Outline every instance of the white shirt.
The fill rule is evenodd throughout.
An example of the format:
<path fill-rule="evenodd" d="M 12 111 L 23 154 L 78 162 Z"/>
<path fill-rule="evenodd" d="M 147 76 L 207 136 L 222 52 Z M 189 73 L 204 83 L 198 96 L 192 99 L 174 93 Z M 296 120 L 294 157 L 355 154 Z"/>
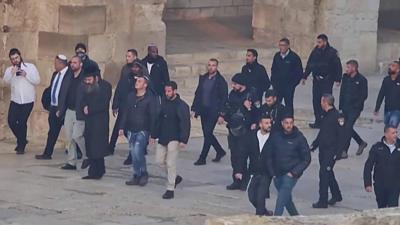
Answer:
<path fill-rule="evenodd" d="M 54 106 L 58 106 L 58 102 L 59 94 L 62 84 L 63 79 L 68 69 L 68 67 L 66 67 L 58 73 L 57 74 L 54 79 L 52 84 L 51 91 L 51 99 L 52 97 L 53 92 L 55 89 L 55 102 L 51 101 L 51 105 Z M 56 85 L 56 82 L 59 76 L 60 76 L 59 80 L 57 84 L 57 88 L 55 85 Z"/>
<path fill-rule="evenodd" d="M 26 76 L 16 76 L 15 72 L 13 75 L 12 70 L 13 66 L 8 67 L 5 71 L 3 81 L 11 86 L 11 101 L 12 101 L 18 104 L 26 104 L 31 103 L 35 101 L 35 86 L 40 83 L 40 78 L 39 73 L 35 65 L 28 63 L 21 63 L 21 70 L 26 71 Z"/>
<path fill-rule="evenodd" d="M 152 67 L 154 64 L 155 63 L 153 63 L 147 63 L 148 72 L 150 75 Z"/>
<path fill-rule="evenodd" d="M 282 54 L 284 53 L 280 53 L 281 57 L 283 58 L 281 59 L 285 59 L 285 57 L 290 53 L 290 49 L 288 49 L 286 53 Z"/>
<path fill-rule="evenodd" d="M 265 134 L 262 134 L 260 130 L 257 131 L 257 136 L 259 144 L 259 150 L 261 154 L 262 151 L 264 146 L 270 135 L 270 133 L 269 132 Z"/>
<path fill-rule="evenodd" d="M 390 153 L 392 154 L 396 149 L 396 145 L 394 144 L 388 144 L 385 140 L 383 141 L 386 146 L 390 149 Z"/>

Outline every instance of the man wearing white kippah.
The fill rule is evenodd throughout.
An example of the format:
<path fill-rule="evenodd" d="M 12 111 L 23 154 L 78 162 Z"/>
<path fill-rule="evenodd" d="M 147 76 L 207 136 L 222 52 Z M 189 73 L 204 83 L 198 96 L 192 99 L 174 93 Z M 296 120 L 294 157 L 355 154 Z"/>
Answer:
<path fill-rule="evenodd" d="M 46 146 L 43 154 L 34 156 L 36 159 L 43 160 L 50 160 L 57 140 L 62 126 L 63 126 L 65 110 L 60 106 L 64 105 L 59 103 L 66 101 L 67 94 L 72 75 L 72 71 L 68 68 L 68 58 L 64 55 L 56 55 L 54 63 L 55 72 L 53 73 L 49 87 L 44 91 L 42 99 L 42 103 L 44 102 L 51 103 L 43 106 L 49 111 L 48 123 L 49 121 L 49 128 Z"/>

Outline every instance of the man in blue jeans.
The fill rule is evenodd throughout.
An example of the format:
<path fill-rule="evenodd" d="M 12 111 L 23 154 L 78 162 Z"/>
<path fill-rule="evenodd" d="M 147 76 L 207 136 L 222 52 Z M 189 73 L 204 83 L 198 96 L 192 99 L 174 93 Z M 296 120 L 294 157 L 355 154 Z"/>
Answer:
<path fill-rule="evenodd" d="M 273 175 L 275 176 L 274 183 L 278 193 L 274 215 L 279 216 L 283 215 L 284 209 L 285 208 L 291 216 L 295 216 L 299 214 L 292 200 L 292 191 L 298 180 L 309 165 L 311 161 L 311 156 L 309 146 L 305 137 L 294 124 L 294 120 L 293 115 L 287 114 L 282 117 L 282 131 L 279 131 L 272 136 L 271 141 L 271 151 L 269 151 L 269 158 L 273 164 Z"/>
<path fill-rule="evenodd" d="M 136 91 L 129 94 L 124 108 L 120 125 L 119 135 L 124 135 L 124 130 L 126 130 L 128 134 L 129 145 L 130 153 L 132 157 L 134 174 L 131 180 L 127 181 L 125 185 L 136 185 L 145 186 L 148 181 L 148 177 L 145 154 L 146 155 L 146 149 L 150 137 L 154 136 L 154 133 L 157 109 L 157 102 L 155 97 L 147 91 L 149 79 L 148 77 L 139 74 L 136 78 L 135 87 Z"/>

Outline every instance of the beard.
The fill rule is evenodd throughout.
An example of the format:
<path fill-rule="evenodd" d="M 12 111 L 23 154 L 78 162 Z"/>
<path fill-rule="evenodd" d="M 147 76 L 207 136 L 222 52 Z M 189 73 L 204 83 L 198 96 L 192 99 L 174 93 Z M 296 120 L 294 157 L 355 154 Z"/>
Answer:
<path fill-rule="evenodd" d="M 396 73 L 396 71 L 394 71 L 389 68 L 388 70 L 388 74 L 391 75 L 395 75 Z"/>
<path fill-rule="evenodd" d="M 148 61 L 150 64 L 154 64 L 156 60 L 156 57 L 152 58 L 154 57 L 149 56 Z"/>
<path fill-rule="evenodd" d="M 93 84 L 85 84 L 85 92 L 88 94 L 94 93 L 98 91 L 99 89 L 99 84 L 97 83 Z"/>

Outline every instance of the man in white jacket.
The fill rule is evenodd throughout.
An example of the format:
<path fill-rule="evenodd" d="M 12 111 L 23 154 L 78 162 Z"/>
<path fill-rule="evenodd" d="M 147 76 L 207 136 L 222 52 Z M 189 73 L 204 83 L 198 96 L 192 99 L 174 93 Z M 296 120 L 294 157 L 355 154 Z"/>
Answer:
<path fill-rule="evenodd" d="M 36 66 L 30 63 L 25 63 L 21 56 L 21 52 L 16 48 L 12 48 L 9 53 L 9 56 L 12 66 L 7 68 L 4 74 L 3 81 L 7 84 L 11 86 L 11 96 L 8 114 L 8 125 L 17 139 L 17 144 L 15 151 L 19 154 L 24 154 L 26 144 L 28 143 L 27 138 L 27 121 L 33 108 L 35 97 L 35 86 L 40 83 L 40 77 Z"/>

